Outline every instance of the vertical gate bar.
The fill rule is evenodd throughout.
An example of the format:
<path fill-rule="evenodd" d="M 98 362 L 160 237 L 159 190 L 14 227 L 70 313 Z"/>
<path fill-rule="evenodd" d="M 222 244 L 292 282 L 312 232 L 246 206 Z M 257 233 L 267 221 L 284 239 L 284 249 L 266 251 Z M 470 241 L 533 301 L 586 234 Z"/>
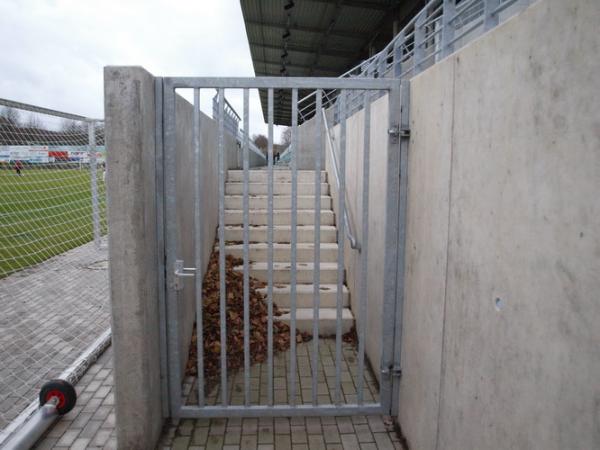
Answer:
<path fill-rule="evenodd" d="M 268 402 L 271 407 L 274 403 L 273 398 L 273 239 L 273 149 L 273 101 L 274 93 L 273 88 L 269 88 L 268 91 L 268 232 L 268 290 L 267 294 L 268 310 Z"/>
<path fill-rule="evenodd" d="M 362 224 L 361 257 L 360 289 L 359 298 L 359 337 L 358 360 L 358 373 L 357 394 L 358 404 L 362 406 L 364 399 L 364 389 L 365 345 L 367 321 L 367 313 L 368 253 L 369 213 L 369 204 L 370 136 L 371 103 L 370 98 L 369 91 L 364 91 L 364 131 L 363 154 L 363 175 L 362 198 Z"/>
<path fill-rule="evenodd" d="M 397 284 L 398 240 L 398 217 L 400 173 L 400 162 L 399 139 L 389 135 L 385 158 L 388 162 L 386 177 L 386 199 L 385 238 L 386 246 L 384 258 L 384 299 L 382 316 L 381 359 L 381 366 L 380 401 L 384 414 L 389 414 L 392 402 L 392 385 L 393 345 L 385 345 L 394 342 L 394 327 L 396 306 Z M 390 90 L 388 95 L 389 115 L 388 129 L 398 126 L 400 118 L 400 82 L 398 79 L 398 86 Z"/>
<path fill-rule="evenodd" d="M 443 58 L 449 55 L 453 52 L 453 45 L 450 43 L 454 37 L 454 27 L 451 22 L 456 12 L 456 6 L 455 4 L 456 0 L 443 0 L 442 23 L 442 46 L 441 57 Z"/>
<path fill-rule="evenodd" d="M 339 173 L 338 206 L 339 215 L 338 234 L 338 256 L 337 279 L 336 318 L 336 357 L 335 380 L 335 402 L 338 406 L 341 402 L 341 374 L 342 352 L 342 321 L 343 303 L 344 265 L 345 227 L 345 220 L 343 220 L 345 212 L 345 164 L 346 142 L 346 130 L 347 106 L 346 102 L 347 92 L 342 89 L 340 97 L 340 140 Z"/>
<path fill-rule="evenodd" d="M 245 405 L 249 407 L 250 401 L 250 323 L 249 300 L 249 89 L 243 89 L 243 105 L 244 129 L 243 152 L 243 300 L 244 322 L 244 377 Z"/>
<path fill-rule="evenodd" d="M 393 340 L 394 344 L 394 348 L 393 367 L 401 370 L 402 330 L 404 295 L 405 246 L 407 214 L 408 168 L 408 151 L 409 141 L 404 138 L 400 143 L 400 170 L 398 224 L 398 243 L 397 284 L 397 296 L 395 318 L 394 336 Z M 400 128 L 408 128 L 410 123 L 410 80 L 404 80 L 400 86 L 400 98 L 401 103 L 400 116 Z M 399 388 L 400 385 L 397 378 L 394 378 L 394 382 L 392 386 L 392 404 L 391 415 L 398 415 Z"/>
<path fill-rule="evenodd" d="M 181 406 L 181 368 L 180 364 L 178 291 L 176 290 L 175 263 L 177 256 L 179 230 L 175 219 L 177 215 L 176 168 L 176 115 L 175 103 L 176 95 L 175 90 L 169 82 L 165 80 L 163 94 L 164 100 L 163 104 L 164 116 L 164 154 L 165 208 L 166 255 L 167 295 L 166 301 L 167 317 L 167 336 L 170 413 L 172 417 L 179 417 Z"/>
<path fill-rule="evenodd" d="M 297 164 L 298 142 L 297 130 L 298 120 L 298 92 L 297 88 L 292 88 L 292 152 L 291 157 L 292 175 L 291 198 L 291 260 L 290 283 L 290 354 L 290 405 L 295 406 L 296 402 L 296 291 L 297 269 L 296 253 L 297 247 Z"/>
<path fill-rule="evenodd" d="M 493 13 L 500 4 L 500 0 L 484 0 L 484 31 L 490 30 L 492 28 L 498 25 L 499 21 L 499 15 Z"/>
<path fill-rule="evenodd" d="M 387 60 L 387 55 L 388 57 L 387 51 L 384 53 L 380 54 L 377 58 L 377 68 L 378 78 L 383 78 L 385 75 Z M 352 95 L 353 99 L 357 101 L 358 104 L 359 100 L 359 91 L 352 91 Z"/>
<path fill-rule="evenodd" d="M 403 68 L 402 69 L 403 50 L 405 42 L 405 31 L 403 30 L 394 42 L 393 53 L 394 68 L 393 69 L 394 77 L 398 78 L 401 76 Z"/>
<path fill-rule="evenodd" d="M 96 140 L 95 133 L 95 122 L 91 120 L 88 124 L 88 147 L 90 171 L 90 184 L 92 204 L 93 239 L 96 250 L 100 250 L 100 243 L 101 233 L 100 224 L 99 201 L 97 178 Z"/>
<path fill-rule="evenodd" d="M 219 271 L 220 293 L 220 353 L 221 361 L 221 394 L 223 406 L 227 406 L 227 350 L 226 327 L 226 277 L 225 254 L 225 216 L 224 207 L 225 185 L 225 166 L 224 143 L 224 88 L 218 88 L 218 147 L 219 169 Z"/>
<path fill-rule="evenodd" d="M 194 92 L 193 131 L 194 159 L 194 240 L 196 273 L 195 286 L 196 318 L 196 328 L 197 374 L 198 404 L 200 407 L 204 406 L 204 375 L 203 352 L 203 299 L 202 295 L 203 285 L 203 223 L 202 219 L 203 199 L 202 183 L 200 171 L 202 154 L 200 131 L 200 92 L 197 87 Z"/>
<path fill-rule="evenodd" d="M 163 417 L 169 417 L 169 381 L 167 339 L 167 323 L 166 302 L 167 286 L 165 278 L 166 273 L 165 262 L 165 232 L 164 209 L 165 205 L 164 178 L 163 120 L 163 81 L 162 77 L 155 77 L 155 132 L 156 154 L 156 194 L 157 198 L 156 207 L 156 218 L 157 236 L 156 243 L 158 266 L 157 286 L 159 319 L 159 346 L 160 360 L 162 412 Z"/>
<path fill-rule="evenodd" d="M 312 401 L 313 405 L 317 406 L 318 382 L 319 331 L 320 288 L 320 232 L 321 222 L 320 218 L 321 214 L 321 166 L 322 144 L 322 120 L 321 116 L 322 102 L 322 90 L 318 89 L 316 93 L 316 103 L 315 116 L 316 120 L 315 139 L 315 209 L 314 232 L 314 253 L 313 276 L 313 344 L 312 367 Z"/>
<path fill-rule="evenodd" d="M 424 25 L 426 21 L 427 17 L 427 9 L 424 9 L 418 16 L 415 22 L 414 29 L 414 41 L 413 64 L 413 76 L 417 75 L 421 70 L 420 64 L 424 58 L 425 51 L 424 47 L 425 43 L 425 34 Z"/>

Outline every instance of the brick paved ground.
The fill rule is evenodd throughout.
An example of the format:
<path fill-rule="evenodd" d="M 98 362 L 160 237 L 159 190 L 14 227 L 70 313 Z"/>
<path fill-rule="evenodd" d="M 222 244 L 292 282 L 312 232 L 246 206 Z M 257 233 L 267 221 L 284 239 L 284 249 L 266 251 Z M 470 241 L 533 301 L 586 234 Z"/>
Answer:
<path fill-rule="evenodd" d="M 166 428 L 159 447 L 178 449 L 290 449 L 294 450 L 339 449 L 388 449 L 401 448 L 400 441 L 395 432 L 391 418 L 380 416 L 355 416 L 351 417 L 327 417 L 193 420 L 187 419 L 175 422 Z M 319 403 L 329 404 L 333 401 L 335 390 L 335 339 L 320 339 L 317 394 Z M 307 404 L 312 402 L 311 356 L 312 351 L 312 342 L 297 345 L 296 402 Z M 355 348 L 352 344 L 342 343 L 341 386 L 342 402 L 356 403 L 357 375 L 357 357 Z M 274 360 L 274 398 L 276 405 L 288 402 L 289 374 L 289 352 L 277 354 Z M 255 364 L 251 370 L 251 403 L 267 404 L 268 364 Z M 230 404 L 241 405 L 244 401 L 244 380 L 242 372 L 229 377 Z M 378 398 L 378 388 L 374 377 L 370 371 L 364 373 L 365 401 L 372 402 Z M 183 388 L 187 404 L 197 404 L 196 378 L 186 378 Z M 216 386 L 207 397 L 207 404 L 218 404 L 220 400 L 220 386 Z"/>
<path fill-rule="evenodd" d="M 108 292 L 107 250 L 95 250 L 94 245 L 90 243 L 50 259 L 32 268 L 23 270 L 0 280 L 0 381 L 0 391 L 3 395 L 0 404 L 0 431 L 38 396 L 40 386 L 49 379 L 57 376 L 78 358 L 84 350 L 103 332 L 110 326 Z"/>
<path fill-rule="evenodd" d="M 317 376 L 317 401 L 321 404 L 333 404 L 335 397 L 335 357 L 336 353 L 335 339 L 321 338 L 319 342 L 319 358 Z M 296 371 L 296 404 L 308 404 L 312 402 L 312 377 L 311 358 L 313 347 L 312 341 L 297 345 Z M 354 345 L 342 342 L 342 357 L 340 374 L 341 402 L 346 403 L 357 403 L 357 381 L 358 363 L 357 353 Z M 274 380 L 274 404 L 289 404 L 289 387 L 290 353 L 276 353 L 273 364 Z M 268 405 L 268 363 L 252 365 L 250 373 L 250 394 L 252 404 Z M 233 405 L 244 405 L 244 382 L 243 371 L 229 377 L 228 389 L 229 393 L 229 403 Z M 373 402 L 378 400 L 378 387 L 376 379 L 367 367 L 364 374 L 364 402 Z M 183 390 L 187 397 L 187 404 L 197 404 L 196 378 L 188 377 L 184 382 Z M 219 385 L 213 389 L 207 397 L 207 405 L 221 404 L 221 390 Z"/>
<path fill-rule="evenodd" d="M 352 450 L 401 449 L 400 441 L 393 429 L 392 419 L 381 416 L 355 416 L 350 417 L 267 418 L 253 419 L 188 419 L 171 422 L 166 426 L 159 445 L 159 449 L 217 449 L 296 450 L 337 449 Z M 110 348 L 80 381 L 76 389 L 81 393 L 76 407 L 72 412 L 60 419 L 57 423 L 38 444 L 37 449 L 96 448 L 114 448 L 116 444 L 114 432 L 114 418 L 112 386 L 112 351 Z M 193 383 L 187 380 L 185 384 L 190 401 L 194 396 Z M 308 351 L 309 343 L 299 345 L 299 356 Z M 351 347 L 345 346 L 344 351 L 346 357 L 352 353 Z M 327 342 L 323 349 L 331 349 Z"/>
<path fill-rule="evenodd" d="M 355 416 L 351 417 L 266 418 L 240 419 L 181 420 L 178 424 L 168 427 L 159 448 L 185 449 L 262 450 L 289 450 L 367 450 L 402 449 L 401 444 L 391 425 L 391 421 L 379 416 Z"/>
<path fill-rule="evenodd" d="M 319 449 L 334 450 L 367 450 L 402 449 L 400 441 L 393 429 L 392 419 L 381 416 L 355 416 L 351 417 L 311 417 L 243 419 L 189 419 L 173 421 L 166 426 L 158 449 L 216 449 L 231 450 L 236 449 L 315 450 Z M 115 432 L 114 399 L 112 391 L 112 346 L 99 359 L 77 385 L 78 403 L 74 410 L 60 419 L 37 444 L 36 449 L 47 449 L 116 448 Z M 310 343 L 298 346 L 301 352 Z M 350 354 L 349 350 L 345 346 L 345 353 Z M 193 395 L 192 389 L 188 387 L 188 392 Z"/>

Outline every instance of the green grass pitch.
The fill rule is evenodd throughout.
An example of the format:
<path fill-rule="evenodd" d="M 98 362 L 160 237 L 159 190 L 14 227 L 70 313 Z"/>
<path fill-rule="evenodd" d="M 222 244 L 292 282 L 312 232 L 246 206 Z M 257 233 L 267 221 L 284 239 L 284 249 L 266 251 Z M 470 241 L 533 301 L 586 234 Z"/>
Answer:
<path fill-rule="evenodd" d="M 93 239 L 92 206 L 89 167 L 80 168 L 25 168 L 22 176 L 18 176 L 14 170 L 0 170 L 0 278 L 17 271 L 41 262 L 66 251 L 89 242 Z M 106 233 L 105 190 L 100 169 L 98 175 L 98 184 L 102 232 Z"/>

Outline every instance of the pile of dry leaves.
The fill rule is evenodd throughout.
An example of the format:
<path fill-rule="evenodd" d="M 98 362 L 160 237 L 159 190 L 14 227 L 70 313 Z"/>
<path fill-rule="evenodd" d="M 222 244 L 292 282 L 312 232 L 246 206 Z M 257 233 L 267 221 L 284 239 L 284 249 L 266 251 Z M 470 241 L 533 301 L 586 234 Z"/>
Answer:
<path fill-rule="evenodd" d="M 220 356 L 221 352 L 220 329 L 219 252 L 212 253 L 203 284 L 203 329 L 204 373 L 207 392 L 218 381 L 220 374 Z M 227 369 L 230 374 L 244 367 L 244 320 L 243 297 L 243 272 L 234 271 L 234 267 L 243 264 L 242 259 L 226 255 L 226 314 Z M 250 320 L 250 344 L 251 364 L 267 361 L 268 306 L 263 295 L 257 289 L 265 287 L 265 283 L 250 276 L 249 302 Z M 290 330 L 288 325 L 278 320 L 273 320 L 273 342 L 274 352 L 287 351 L 290 346 Z M 197 376 L 196 328 L 194 330 L 185 375 Z M 296 342 L 310 341 L 311 336 L 297 332 Z M 274 303 L 273 308 L 274 317 L 282 315 Z"/>

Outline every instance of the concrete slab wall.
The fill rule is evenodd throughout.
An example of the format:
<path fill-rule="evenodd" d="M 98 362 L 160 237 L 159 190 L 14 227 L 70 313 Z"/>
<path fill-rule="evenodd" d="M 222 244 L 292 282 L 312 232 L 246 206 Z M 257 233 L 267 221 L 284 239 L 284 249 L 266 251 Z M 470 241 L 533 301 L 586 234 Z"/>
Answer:
<path fill-rule="evenodd" d="M 177 215 L 179 234 L 178 253 L 186 265 L 193 268 L 195 264 L 194 221 L 194 167 L 195 159 L 193 145 L 193 105 L 182 97 L 176 95 L 176 144 L 177 196 Z M 216 238 L 218 223 L 219 194 L 218 142 L 218 123 L 201 112 L 200 117 L 201 153 L 201 176 L 203 199 L 203 261 L 202 274 L 206 271 Z M 185 280 L 183 292 L 180 297 L 179 322 L 182 325 L 179 330 L 181 364 L 182 372 L 185 367 L 195 319 L 195 288 L 193 278 Z M 234 137 L 225 132 L 224 143 L 227 168 L 237 169 L 239 148 Z"/>
<path fill-rule="evenodd" d="M 369 253 L 367 272 L 368 282 L 367 311 L 366 354 L 378 380 L 379 374 L 381 351 L 384 286 L 385 222 L 385 204 L 387 185 L 387 160 L 386 156 L 388 141 L 387 129 L 389 100 L 386 94 L 373 102 L 371 107 L 369 193 L 369 233 L 368 237 Z M 360 243 L 365 242 L 362 230 L 363 149 L 364 137 L 364 111 L 359 111 L 347 119 L 346 148 L 346 205 L 355 235 Z M 346 272 L 346 281 L 351 293 L 351 308 L 355 318 L 359 318 L 359 280 L 363 259 L 361 253 L 351 248 L 350 243 L 345 234 L 344 257 L 344 264 Z M 338 192 L 335 180 L 335 175 L 328 149 L 326 157 L 326 169 L 334 203 L 334 210 L 337 224 L 342 219 L 338 207 Z M 332 129 L 336 151 L 338 153 L 341 129 L 339 124 Z"/>
<path fill-rule="evenodd" d="M 322 122 L 322 117 L 320 112 L 319 114 L 304 122 L 298 126 L 298 145 L 297 168 L 300 170 L 315 170 L 315 148 L 317 144 L 316 139 L 316 121 L 319 120 Z M 321 138 L 321 148 L 325 148 L 326 140 L 325 134 L 323 131 Z M 324 171 L 325 165 L 325 151 L 321 155 L 321 166 Z M 330 109 L 328 114 L 332 115 L 333 111 Z"/>
<path fill-rule="evenodd" d="M 105 71 L 105 104 L 107 143 L 113 150 L 108 158 L 107 183 L 109 202 L 109 235 L 112 329 L 115 365 L 117 436 L 119 448 L 145 449 L 154 447 L 160 435 L 163 420 L 161 399 L 159 295 L 159 280 L 158 271 L 157 196 L 155 78 L 140 67 L 107 67 Z M 177 218 L 179 233 L 178 253 L 188 266 L 194 265 L 194 158 L 192 145 L 193 119 L 193 106 L 183 98 L 176 96 L 176 122 Z M 206 269 L 215 238 L 218 220 L 218 177 L 217 126 L 215 121 L 201 113 L 201 139 L 202 145 L 201 176 L 204 205 L 202 216 L 204 223 L 202 272 Z M 187 281 L 179 303 L 179 334 L 182 374 L 185 364 L 195 316 L 193 281 Z M 232 136 L 224 135 L 227 168 L 238 168 L 239 147 Z"/>
<path fill-rule="evenodd" d="M 596 197 L 600 191 L 600 66 L 599 3 L 595 0 L 543 0 L 412 80 L 409 211 L 401 389 L 399 422 L 412 449 L 516 448 L 567 449 L 600 448 L 600 326 L 600 203 Z"/>
<path fill-rule="evenodd" d="M 136 449 L 153 448 L 161 432 L 162 424 L 161 384 L 158 351 L 160 347 L 158 299 L 158 265 L 155 186 L 156 168 L 154 77 L 140 67 L 107 67 L 104 73 L 105 91 L 106 145 L 113 150 L 107 156 L 107 180 L 109 225 L 110 285 L 112 324 L 112 345 L 114 349 L 114 367 L 117 437 L 119 448 Z"/>
<path fill-rule="evenodd" d="M 442 352 L 442 343 L 447 251 L 450 177 L 450 161 L 452 145 L 453 101 L 452 81 L 453 75 L 453 63 L 447 59 L 427 71 L 429 81 L 423 82 L 421 78 L 414 79 L 411 84 L 411 139 L 409 147 L 408 190 L 405 266 L 405 299 L 403 312 L 402 349 L 402 363 L 403 373 L 400 386 L 399 421 L 403 429 L 410 430 L 411 448 L 435 449 L 439 401 L 439 381 Z"/>

